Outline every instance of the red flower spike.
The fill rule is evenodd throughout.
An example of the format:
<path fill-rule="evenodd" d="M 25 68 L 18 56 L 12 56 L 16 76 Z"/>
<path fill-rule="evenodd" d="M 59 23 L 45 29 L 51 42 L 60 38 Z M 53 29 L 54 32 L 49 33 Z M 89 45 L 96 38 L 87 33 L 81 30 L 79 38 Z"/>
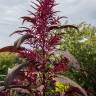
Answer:
<path fill-rule="evenodd" d="M 16 80 L 15 85 L 22 84 L 23 86 L 22 82 L 27 79 L 28 83 L 31 84 L 32 84 L 38 87 L 37 81 L 40 81 L 40 83 L 39 87 L 43 85 L 44 88 L 42 88 L 43 93 L 42 96 L 45 96 L 45 92 L 46 92 L 47 85 L 50 76 L 51 78 L 51 75 L 53 80 L 53 75 L 59 72 L 64 72 L 68 70 L 68 62 L 67 58 L 61 58 L 61 60 L 60 61 L 58 57 L 58 61 L 55 65 L 54 62 L 50 62 L 48 61 L 50 53 L 53 52 L 54 52 L 54 45 L 57 45 L 61 39 L 63 33 L 61 33 L 53 34 L 56 36 L 49 36 L 49 35 L 52 31 L 50 30 L 56 29 L 69 28 L 73 28 L 78 29 L 78 28 L 72 25 L 66 25 L 60 26 L 60 21 L 58 21 L 64 17 L 56 17 L 56 13 L 60 11 L 53 11 L 53 7 L 57 5 L 55 2 L 55 0 L 36 0 L 37 2 L 38 3 L 32 2 L 35 6 L 36 7 L 32 6 L 35 10 L 35 12 L 29 11 L 27 12 L 29 12 L 31 16 L 27 16 L 21 17 L 23 20 L 24 21 L 22 23 L 26 22 L 31 23 L 31 27 L 30 25 L 27 29 L 27 27 L 21 27 L 21 30 L 18 30 L 11 34 L 12 35 L 16 33 L 21 34 L 22 34 L 22 37 L 17 40 L 14 44 L 14 46 L 8 46 L 1 49 L 0 48 L 0 52 L 12 52 L 19 53 L 19 56 L 27 59 L 29 65 L 30 64 L 32 64 L 31 68 L 28 68 L 28 65 L 27 66 L 20 64 L 23 66 L 19 66 L 13 73 L 16 74 L 14 73 L 18 72 L 17 77 L 16 79 L 15 76 L 12 75 L 12 71 L 9 75 L 10 75 L 8 79 L 5 83 L 7 84 L 8 80 L 10 83 L 13 79 L 13 81 Z M 22 48 L 20 47 L 22 43 L 27 44 L 32 48 L 29 49 Z M 47 67 L 47 63 L 48 64 L 51 63 L 53 64 L 53 68 Z M 38 80 L 37 76 L 38 74 L 36 73 L 40 73 L 40 80 Z M 50 72 L 49 71 L 53 73 L 47 74 L 48 77 L 46 77 L 46 73 Z M 36 95 L 34 96 L 39 96 L 36 91 Z M 22 69 L 23 73 L 19 73 Z M 31 90 L 33 88 L 29 88 L 28 86 L 28 91 L 29 89 Z M 12 80 L 10 81 L 10 77 L 12 77 Z M 11 84 L 6 85 L 8 86 Z M 66 18 L 65 16 L 64 18 Z M 24 69 L 25 67 L 25 71 Z"/>

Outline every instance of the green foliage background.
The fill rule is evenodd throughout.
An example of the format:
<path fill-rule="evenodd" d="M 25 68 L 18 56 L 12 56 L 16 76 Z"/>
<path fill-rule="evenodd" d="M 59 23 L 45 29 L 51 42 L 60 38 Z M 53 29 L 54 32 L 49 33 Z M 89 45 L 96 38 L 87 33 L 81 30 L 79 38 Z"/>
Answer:
<path fill-rule="evenodd" d="M 4 78 L 8 72 L 8 68 L 13 68 L 11 67 L 15 66 L 15 64 L 19 63 L 20 60 L 19 59 L 16 55 L 17 54 L 7 52 L 3 53 L 4 52 L 0 53 L 0 81 L 4 80 Z"/>
<path fill-rule="evenodd" d="M 66 34 L 62 37 L 64 37 L 61 43 L 61 49 L 70 51 L 77 59 L 79 61 L 81 68 L 79 72 L 78 72 L 74 70 L 70 70 L 70 72 L 66 74 L 69 76 L 69 77 L 73 79 L 78 83 L 84 88 L 86 89 L 89 95 L 90 96 L 96 96 L 96 27 L 93 26 L 89 24 L 87 24 L 83 22 L 84 23 L 82 23 L 78 25 L 77 25 L 79 29 L 79 32 L 73 29 L 74 30 L 70 29 L 65 30 Z"/>

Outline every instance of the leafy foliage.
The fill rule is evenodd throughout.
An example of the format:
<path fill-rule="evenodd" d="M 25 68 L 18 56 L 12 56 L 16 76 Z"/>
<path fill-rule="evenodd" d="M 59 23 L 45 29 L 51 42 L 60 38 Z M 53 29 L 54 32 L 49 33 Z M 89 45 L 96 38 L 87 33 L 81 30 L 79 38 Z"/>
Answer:
<path fill-rule="evenodd" d="M 69 76 L 74 79 L 83 87 L 85 88 L 89 95 L 89 96 L 93 95 L 91 96 L 95 96 L 96 95 L 95 88 L 96 90 L 95 85 L 96 75 L 95 77 L 96 69 L 95 71 L 96 67 L 96 58 L 95 60 L 96 54 L 96 39 L 95 41 L 96 35 L 96 27 L 93 26 L 89 24 L 85 23 L 82 23 L 78 25 L 80 32 L 78 32 L 74 30 L 73 29 L 73 32 L 71 28 L 69 34 L 67 31 L 67 34 L 64 34 L 66 38 L 63 38 L 65 39 L 61 42 L 61 46 L 60 47 L 64 50 L 66 49 L 70 51 L 78 60 L 80 64 L 81 68 L 79 72 L 74 71 L 76 70 L 72 70 L 71 69 L 70 74 L 68 72 L 67 74 L 69 74 L 68 76 Z"/>
<path fill-rule="evenodd" d="M 19 63 L 19 58 L 14 54 L 6 52 L 7 53 L 2 52 L 1 54 L 0 52 L 0 74 L 5 75 L 7 74 L 8 68 L 12 68 L 18 61 Z"/>

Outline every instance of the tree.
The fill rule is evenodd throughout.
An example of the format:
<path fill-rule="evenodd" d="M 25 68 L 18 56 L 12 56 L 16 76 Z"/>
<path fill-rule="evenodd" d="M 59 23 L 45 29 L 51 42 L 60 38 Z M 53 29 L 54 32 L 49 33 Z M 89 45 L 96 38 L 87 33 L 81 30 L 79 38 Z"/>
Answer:
<path fill-rule="evenodd" d="M 93 95 L 91 96 L 95 96 L 96 94 L 95 89 L 96 89 L 95 85 L 96 75 L 95 77 L 96 69 L 95 71 L 96 67 L 96 58 L 95 60 L 96 54 L 96 27 L 93 26 L 84 22 L 80 24 L 79 23 L 78 28 L 80 32 L 78 32 L 75 30 L 72 31 L 72 29 L 66 30 L 67 32 L 68 33 L 64 35 L 67 35 L 63 37 L 65 37 L 61 43 L 61 46 L 60 46 L 63 50 L 67 49 L 68 50 L 76 57 L 80 64 L 81 68 L 79 72 L 74 71 L 76 70 L 71 70 L 70 73 L 71 74 L 67 73 L 69 74 L 71 78 L 76 80 L 76 82 L 77 82 L 84 88 L 85 88 L 89 95 L 89 96 Z"/>
<path fill-rule="evenodd" d="M 30 95 L 30 94 L 34 96 L 47 96 L 52 95 L 56 96 L 60 96 L 60 94 L 64 95 L 64 94 L 69 96 L 75 93 L 76 94 L 78 95 L 79 94 L 86 96 L 87 96 L 86 92 L 77 84 L 68 78 L 63 76 L 63 77 L 59 75 L 59 73 L 64 72 L 70 68 L 70 66 L 68 58 L 67 58 L 61 54 L 59 57 L 60 58 L 55 58 L 55 60 L 52 60 L 52 56 L 55 57 L 53 56 L 59 53 L 57 52 L 61 52 L 56 48 L 56 45 L 58 45 L 60 40 L 61 40 L 62 36 L 64 33 L 52 32 L 53 28 L 55 30 L 57 29 L 70 28 L 78 30 L 77 27 L 76 27 L 72 25 L 60 25 L 60 21 L 59 20 L 63 17 L 57 17 L 56 15 L 57 11 L 53 11 L 54 6 L 56 6 L 55 0 L 35 0 L 39 3 L 38 4 L 33 2 L 34 3 L 36 7 L 32 6 L 35 10 L 35 12 L 34 13 L 30 11 L 29 10 L 30 16 L 28 16 L 20 17 L 23 19 L 23 23 L 26 22 L 30 23 L 30 26 L 28 27 L 21 27 L 21 29 L 16 31 L 10 35 L 12 35 L 16 33 L 23 35 L 14 43 L 14 46 L 8 46 L 1 49 L 0 48 L 0 52 L 4 52 L 6 51 L 18 53 L 19 56 L 26 59 L 26 63 L 25 61 L 21 64 L 12 69 L 10 73 L 7 76 L 5 80 L 5 89 L 9 89 L 16 90 L 16 92 L 25 94 L 25 93 Z M 68 90 L 64 93 L 56 92 L 55 87 L 56 87 L 55 84 L 57 81 L 65 83 L 68 83 L 70 86 L 69 90 Z M 28 44 L 30 48 L 29 49 L 25 49 L 27 48 L 21 46 L 23 42 L 23 44 Z M 51 93 L 49 89 L 53 89 L 51 91 Z M 10 91 L 8 90 L 7 90 L 8 92 Z"/>

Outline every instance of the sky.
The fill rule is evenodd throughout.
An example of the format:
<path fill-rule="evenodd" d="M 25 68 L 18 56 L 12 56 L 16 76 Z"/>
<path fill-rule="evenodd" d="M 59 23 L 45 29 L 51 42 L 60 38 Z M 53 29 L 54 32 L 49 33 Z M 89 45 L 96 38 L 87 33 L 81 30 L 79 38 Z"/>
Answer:
<path fill-rule="evenodd" d="M 14 42 L 14 41 L 19 37 L 15 36 L 10 37 L 9 35 L 20 27 L 22 26 L 21 23 L 22 23 L 20 17 L 28 15 L 28 14 L 27 10 L 30 9 L 32 10 L 30 6 L 30 2 L 36 0 L 0 0 L 0 48 L 8 45 L 12 45 Z M 85 22 L 89 23 L 93 25 L 96 25 L 96 0 L 57 0 L 55 1 L 59 4 L 55 9 L 62 12 L 59 13 L 60 16 L 66 16 L 69 18 L 64 20 L 67 20 L 72 24 L 79 24 L 80 22 L 87 21 Z"/>

